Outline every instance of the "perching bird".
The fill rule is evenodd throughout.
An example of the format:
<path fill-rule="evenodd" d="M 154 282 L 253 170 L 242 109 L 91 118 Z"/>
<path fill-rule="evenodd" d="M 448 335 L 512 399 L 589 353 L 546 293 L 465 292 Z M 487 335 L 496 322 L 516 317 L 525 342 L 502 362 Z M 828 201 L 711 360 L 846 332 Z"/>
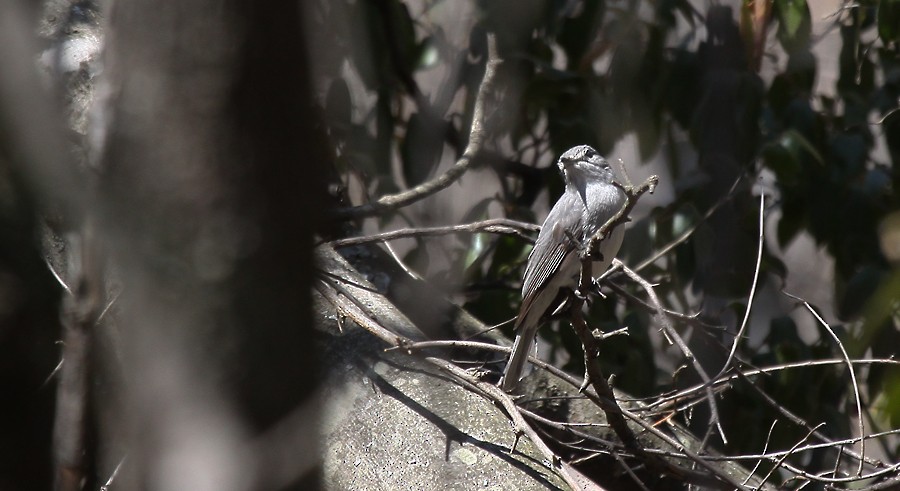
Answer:
<path fill-rule="evenodd" d="M 560 306 L 567 293 L 577 288 L 581 270 L 580 249 L 601 227 L 621 209 L 626 199 L 623 191 L 614 185 L 615 176 L 608 162 L 588 145 L 575 146 L 563 153 L 557 164 L 565 182 L 565 191 L 553 207 L 544 222 L 533 249 L 529 255 L 522 287 L 523 299 L 515 325 L 517 333 L 510 358 L 500 386 L 506 391 L 513 389 L 519 382 L 538 329 L 547 315 Z M 624 226 L 615 228 L 598 246 L 603 260 L 592 262 L 592 276 L 596 277 L 607 269 L 621 246 L 624 234 Z"/>

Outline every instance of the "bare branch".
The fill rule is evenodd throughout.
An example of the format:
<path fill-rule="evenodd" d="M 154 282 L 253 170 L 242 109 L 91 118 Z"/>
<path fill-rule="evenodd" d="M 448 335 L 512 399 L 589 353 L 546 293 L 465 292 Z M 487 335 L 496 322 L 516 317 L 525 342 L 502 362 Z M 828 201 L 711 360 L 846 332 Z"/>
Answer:
<path fill-rule="evenodd" d="M 78 268 L 73 275 L 72 293 L 64 298 L 63 329 L 63 359 L 65 363 L 61 362 L 56 411 L 53 435 L 53 444 L 55 463 L 55 491 L 78 491 L 85 476 L 85 459 L 87 444 L 88 407 L 91 372 L 91 354 L 93 342 L 93 330 L 103 306 L 104 291 L 101 268 L 102 256 L 99 251 L 91 220 L 85 223 L 73 263 Z"/>
<path fill-rule="evenodd" d="M 497 68 L 502 61 L 499 57 L 497 50 L 496 40 L 493 34 L 487 34 L 488 55 L 484 76 L 478 90 L 474 106 L 469 141 L 460 159 L 442 175 L 406 191 L 381 197 L 377 201 L 353 207 L 334 210 L 331 214 L 333 219 L 342 220 L 374 216 L 406 206 L 425 198 L 447 187 L 460 178 L 473 164 L 477 156 L 481 153 L 486 136 L 485 121 L 485 110 L 487 95 L 493 88 Z"/>
<path fill-rule="evenodd" d="M 839 338 L 830 326 L 812 307 L 808 302 L 796 296 L 786 292 L 782 292 L 786 295 L 802 303 L 805 307 L 817 320 L 826 330 L 834 340 L 841 352 L 849 371 L 852 386 L 854 391 L 858 423 L 858 431 L 861 439 L 865 434 L 864 417 L 861 406 L 861 397 L 853 365 L 846 350 Z M 865 456 L 865 442 L 862 438 L 860 441 L 860 452 L 861 458 L 858 465 L 857 476 L 862 475 L 862 467 Z"/>
<path fill-rule="evenodd" d="M 491 233 L 513 235 L 521 237 L 527 240 L 534 240 L 525 232 L 537 232 L 541 229 L 539 225 L 503 218 L 496 218 L 465 224 L 434 227 L 408 228 L 359 237 L 354 237 L 330 241 L 326 243 L 336 248 L 340 247 L 378 242 L 383 242 L 406 238 L 436 236 L 458 233 Z"/>
<path fill-rule="evenodd" d="M 760 194 L 760 201 L 758 227 L 758 252 L 751 289 L 747 301 L 747 306 L 739 329 L 732 344 L 729 354 L 722 368 L 715 378 L 717 379 L 725 373 L 729 368 L 735 356 L 739 344 L 747 327 L 758 283 L 760 268 L 764 245 L 764 209 L 765 193 Z"/>
<path fill-rule="evenodd" d="M 517 433 L 526 435 L 545 457 L 551 469 L 558 473 L 572 489 L 603 491 L 601 487 L 591 481 L 563 460 L 546 445 L 537 433 L 522 417 L 511 398 L 496 386 L 483 382 L 450 362 L 440 358 L 429 356 L 424 359 L 463 383 L 465 387 L 501 406 L 513 422 Z M 336 280 L 327 282 L 321 281 L 317 287 L 322 296 L 361 327 L 393 347 L 402 349 L 415 344 L 413 339 L 393 332 L 371 316 L 367 307 L 360 305 L 350 291 L 343 291 L 338 278 L 328 277 Z M 409 320 L 404 322 L 412 331 L 413 327 Z"/>

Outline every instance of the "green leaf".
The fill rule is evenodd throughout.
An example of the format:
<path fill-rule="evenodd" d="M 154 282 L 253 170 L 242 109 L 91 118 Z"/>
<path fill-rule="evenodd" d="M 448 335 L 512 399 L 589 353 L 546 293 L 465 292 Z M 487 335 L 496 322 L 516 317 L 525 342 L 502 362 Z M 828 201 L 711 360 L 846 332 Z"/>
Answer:
<path fill-rule="evenodd" d="M 793 51 L 794 49 L 806 46 L 809 42 L 811 31 L 811 15 L 806 0 L 775 0 L 775 10 L 779 25 L 778 36 L 780 41 L 787 51 Z"/>
<path fill-rule="evenodd" d="M 900 371 L 895 368 L 884 378 L 881 389 L 876 395 L 872 405 L 874 418 L 887 427 L 895 428 L 900 426 Z"/>
<path fill-rule="evenodd" d="M 762 150 L 762 156 L 766 166 L 776 174 L 781 185 L 794 185 L 799 182 L 799 178 L 803 170 L 803 156 L 811 156 L 819 165 L 824 163 L 822 156 L 816 148 L 798 131 L 791 129 L 782 133 L 778 139 L 765 145 Z"/>
<path fill-rule="evenodd" d="M 878 4 L 877 15 L 877 19 L 878 33 L 883 42 L 886 44 L 890 42 L 900 42 L 900 0 L 880 0 Z"/>
<path fill-rule="evenodd" d="M 852 319 L 859 315 L 886 276 L 885 272 L 881 269 L 873 266 L 867 266 L 862 268 L 850 279 L 843 292 L 839 292 L 838 299 L 838 316 L 842 319 Z"/>
<path fill-rule="evenodd" d="M 429 36 L 420 43 L 415 69 L 418 70 L 423 70 L 431 68 L 437 65 L 441 61 L 440 52 L 436 42 L 432 36 Z"/>

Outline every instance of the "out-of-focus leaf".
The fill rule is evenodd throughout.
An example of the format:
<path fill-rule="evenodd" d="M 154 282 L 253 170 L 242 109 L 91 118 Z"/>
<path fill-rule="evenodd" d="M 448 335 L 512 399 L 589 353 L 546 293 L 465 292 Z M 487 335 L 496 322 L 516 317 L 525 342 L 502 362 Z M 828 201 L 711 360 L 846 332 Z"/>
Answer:
<path fill-rule="evenodd" d="M 675 27 L 677 22 L 676 13 L 680 13 L 692 28 L 696 26 L 695 12 L 689 0 L 663 0 L 658 3 L 656 10 L 656 16 L 659 21 L 669 28 Z"/>
<path fill-rule="evenodd" d="M 648 101 L 641 98 L 633 99 L 631 106 L 633 123 L 636 129 L 636 135 L 638 139 L 638 143 L 639 155 L 643 161 L 649 161 L 657 152 L 661 142 L 659 122 L 655 115 L 656 113 L 650 105 Z"/>
<path fill-rule="evenodd" d="M 900 290 L 900 270 L 895 270 L 889 275 L 880 270 L 873 268 L 868 268 L 861 273 L 862 277 L 858 279 L 854 277 L 847 289 L 854 287 L 859 290 L 863 290 L 857 296 L 865 298 L 856 299 L 856 307 L 860 302 L 865 302 L 864 321 L 859 333 L 858 340 L 853 344 L 855 353 L 861 355 L 870 347 L 883 329 L 892 327 L 890 322 L 891 316 L 895 314 L 897 295 Z"/>
<path fill-rule="evenodd" d="M 672 221 L 672 238 L 678 237 L 696 224 L 700 217 L 699 213 L 694 206 L 690 204 L 685 205 L 680 207 L 678 211 L 674 215 Z"/>
<path fill-rule="evenodd" d="M 557 38 L 560 46 L 565 50 L 568 60 L 569 69 L 574 69 L 581 64 L 583 56 L 590 46 L 596 34 L 605 10 L 605 1 L 597 0 L 587 0 L 580 3 L 578 14 L 566 18 L 563 22 Z"/>
<path fill-rule="evenodd" d="M 480 291 L 468 302 L 464 306 L 465 310 L 484 322 L 488 324 L 497 324 L 501 322 L 507 321 L 515 316 L 520 301 L 519 294 L 515 289 L 510 288 L 508 289 L 492 289 Z M 508 333 L 512 333 L 511 322 L 507 329 L 509 329 Z"/>
<path fill-rule="evenodd" d="M 489 234 L 485 233 L 477 233 L 473 235 L 468 248 L 466 252 L 463 267 L 467 271 L 474 265 L 481 262 L 480 261 L 487 247 L 489 238 Z"/>
<path fill-rule="evenodd" d="M 796 325 L 790 317 L 786 316 L 782 316 L 772 320 L 770 324 L 770 331 L 767 337 L 767 343 L 770 348 L 776 355 L 776 363 L 788 363 L 808 358 L 808 349 L 806 345 L 799 336 Z M 788 371 L 782 371 L 780 377 L 788 376 Z"/>
<path fill-rule="evenodd" d="M 441 60 L 440 55 L 440 51 L 433 37 L 429 36 L 419 44 L 418 55 L 416 58 L 415 69 L 418 70 L 423 70 L 431 68 L 437 65 Z"/>
<path fill-rule="evenodd" d="M 430 257 L 428 253 L 426 245 L 422 241 L 418 241 L 417 245 L 410 250 L 404 257 L 403 260 L 407 267 L 421 274 L 425 274 L 428 270 L 430 263 Z"/>
<path fill-rule="evenodd" d="M 782 204 L 782 214 L 777 226 L 777 237 L 779 245 L 783 248 L 787 246 L 797 235 L 801 230 L 805 222 L 805 204 L 798 195 L 792 193 Z"/>
<path fill-rule="evenodd" d="M 797 149 L 792 147 L 790 140 L 783 138 L 764 146 L 762 150 L 763 161 L 768 168 L 774 172 L 780 185 L 785 186 L 791 186 L 797 184 L 802 167 L 798 159 Z"/>
<path fill-rule="evenodd" d="M 656 247 L 662 247 L 681 236 L 687 230 L 696 225 L 701 216 L 698 210 L 690 202 L 680 206 L 673 215 L 670 224 L 658 223 L 659 234 L 656 240 Z M 677 276 L 680 284 L 687 285 L 694 279 L 697 265 L 697 255 L 703 253 L 695 250 L 695 237 L 691 236 L 675 248 L 675 257 L 674 272 Z"/>
<path fill-rule="evenodd" d="M 900 427 L 900 369 L 894 368 L 885 376 L 880 388 L 872 404 L 873 414 L 874 418 L 880 422 L 886 427 L 895 428 Z"/>
<path fill-rule="evenodd" d="M 823 164 L 823 160 L 817 149 L 799 132 L 792 129 L 786 131 L 776 140 L 765 145 L 762 150 L 762 156 L 766 166 L 776 174 L 780 184 L 789 186 L 797 184 L 803 170 L 802 158 L 805 154 L 811 156 L 818 164 Z"/>
<path fill-rule="evenodd" d="M 844 133 L 835 136 L 831 143 L 831 147 L 832 153 L 835 157 L 834 162 L 838 165 L 841 172 L 840 176 L 843 178 L 851 178 L 858 175 L 864 170 L 868 154 L 868 145 L 861 135 L 857 133 Z"/>
<path fill-rule="evenodd" d="M 352 123 L 351 119 L 352 115 L 352 101 L 350 91 L 345 81 L 341 78 L 337 78 L 330 84 L 326 97 L 325 110 L 331 130 L 341 137 L 345 137 Z"/>
<path fill-rule="evenodd" d="M 443 127 L 436 122 L 424 117 L 419 113 L 415 113 L 410 116 L 407 126 L 407 130 L 400 148 L 403 165 L 404 176 L 409 186 L 415 186 L 427 180 L 435 170 L 443 151 Z"/>
<path fill-rule="evenodd" d="M 495 249 L 489 269 L 488 275 L 493 278 L 502 277 L 510 273 L 513 268 L 516 268 L 523 264 L 531 247 L 518 238 L 510 236 L 502 236 L 497 239 Z"/>
<path fill-rule="evenodd" d="M 390 175 L 391 171 L 391 157 L 394 134 L 394 124 L 396 120 L 391 109 L 391 93 L 387 90 L 380 90 L 378 93 L 378 98 L 375 109 L 376 130 L 374 137 L 372 152 L 372 157 L 376 165 L 376 168 L 379 173 L 385 175 Z"/>
<path fill-rule="evenodd" d="M 655 252 L 657 247 L 653 238 L 655 226 L 655 218 L 650 216 L 628 225 L 623 244 L 617 257 L 620 259 L 642 260 Z"/>
<path fill-rule="evenodd" d="M 784 262 L 779 258 L 769 253 L 768 248 L 766 248 L 762 259 L 761 268 L 765 272 L 776 275 L 783 280 L 788 276 L 788 269 Z M 764 277 L 760 279 L 764 280 Z"/>
<path fill-rule="evenodd" d="M 663 102 L 675 120 L 683 128 L 689 127 L 695 111 L 702 96 L 701 85 L 701 76 L 702 65 L 696 52 L 685 49 L 675 49 L 668 67 L 668 82 L 665 86 L 666 92 L 663 98 Z"/>
<path fill-rule="evenodd" d="M 646 396 L 652 394 L 656 386 L 657 371 L 653 349 L 647 326 L 647 316 L 630 310 L 622 320 L 622 325 L 616 324 L 614 316 L 609 315 L 610 322 L 604 323 L 597 323 L 599 328 L 608 331 L 627 326 L 629 330 L 627 335 L 621 335 L 608 338 L 603 341 L 601 361 L 605 373 L 615 376 L 615 387 L 635 396 Z M 607 302 L 595 302 L 599 304 Z"/>
<path fill-rule="evenodd" d="M 882 253 L 889 262 L 895 265 L 900 265 L 900 211 L 893 211 L 884 217 L 878 225 L 879 244 Z"/>
<path fill-rule="evenodd" d="M 416 35 L 413 21 L 410 15 L 407 5 L 399 0 L 387 0 L 388 10 L 386 14 L 390 17 L 389 21 L 392 31 L 390 35 L 395 46 L 395 54 L 399 57 L 398 64 L 408 72 L 412 73 L 416 62 L 415 55 L 417 51 Z"/>
<path fill-rule="evenodd" d="M 351 48 L 351 55 L 350 59 L 364 85 L 370 89 L 377 89 L 382 81 L 387 70 L 385 57 L 375 55 L 386 51 L 385 37 L 374 2 L 357 2 L 349 9 L 350 17 L 349 22 L 351 27 L 349 31 L 351 36 L 350 44 Z"/>
<path fill-rule="evenodd" d="M 900 0 L 878 0 L 877 18 L 878 32 L 880 37 L 884 43 L 895 42 L 900 42 Z"/>
<path fill-rule="evenodd" d="M 839 294 L 837 311 L 839 318 L 847 320 L 857 317 L 862 312 L 863 308 L 872 297 L 879 285 L 885 278 L 884 270 L 871 266 L 862 267 L 851 279 Z"/>
<path fill-rule="evenodd" d="M 817 69 L 817 60 L 810 50 L 805 47 L 794 50 L 788 58 L 788 63 L 784 74 L 789 78 L 793 95 L 808 98 L 808 94 L 812 93 L 816 77 Z"/>
<path fill-rule="evenodd" d="M 839 94 L 844 100 L 847 125 L 854 124 L 868 125 L 866 119 L 868 109 L 863 98 L 873 91 L 875 66 L 869 58 L 869 50 L 859 42 L 859 27 L 854 25 L 841 25 L 842 46 L 839 61 L 839 76 L 837 86 Z"/>
<path fill-rule="evenodd" d="M 789 52 L 801 47 L 807 46 L 809 42 L 811 31 L 811 15 L 806 0 L 775 0 L 775 11 L 779 24 L 778 36 L 781 43 Z"/>
<path fill-rule="evenodd" d="M 484 233 L 477 233 L 471 235 L 466 251 L 464 255 L 462 267 L 464 271 L 468 271 L 473 265 L 480 264 L 485 251 L 490 242 L 492 234 Z M 468 223 L 485 218 L 486 214 L 487 208 L 494 200 L 493 198 L 485 198 L 478 202 L 466 213 L 462 219 L 462 223 Z"/>

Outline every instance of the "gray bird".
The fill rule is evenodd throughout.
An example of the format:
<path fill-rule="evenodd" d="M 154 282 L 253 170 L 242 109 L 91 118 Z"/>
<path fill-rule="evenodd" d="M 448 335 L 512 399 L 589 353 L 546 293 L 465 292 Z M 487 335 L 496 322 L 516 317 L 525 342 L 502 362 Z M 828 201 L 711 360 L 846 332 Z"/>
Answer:
<path fill-rule="evenodd" d="M 504 391 L 511 391 L 520 380 L 538 329 L 547 315 L 560 307 L 567 291 L 576 289 L 580 277 L 581 265 L 579 253 L 580 246 L 621 209 L 625 201 L 624 193 L 612 183 L 615 176 L 608 162 L 588 145 L 575 146 L 563 153 L 557 164 L 565 182 L 565 191 L 552 208 L 543 224 L 533 249 L 529 255 L 522 287 L 523 299 L 515 325 L 517 334 L 501 384 Z M 596 277 L 607 269 L 621 246 L 625 227 L 616 227 L 608 237 L 599 244 L 602 261 L 593 261 L 592 276 Z"/>

